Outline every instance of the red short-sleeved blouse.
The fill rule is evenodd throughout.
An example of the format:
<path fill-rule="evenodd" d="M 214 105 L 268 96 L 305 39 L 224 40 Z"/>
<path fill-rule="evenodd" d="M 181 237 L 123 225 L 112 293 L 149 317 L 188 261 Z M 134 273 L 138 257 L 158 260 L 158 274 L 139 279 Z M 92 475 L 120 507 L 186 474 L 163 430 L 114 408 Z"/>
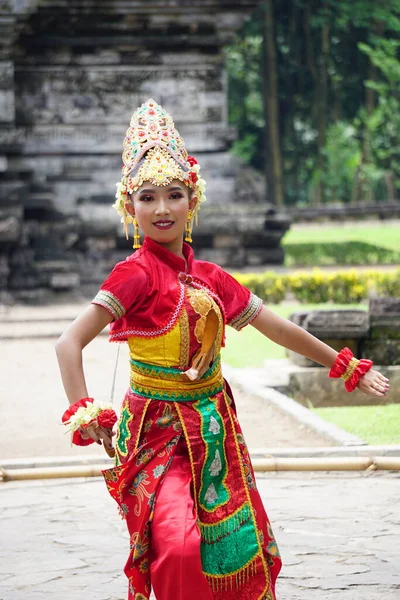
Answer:
<path fill-rule="evenodd" d="M 150 238 L 146 237 L 142 248 L 122 262 L 118 263 L 103 284 L 92 302 L 107 309 L 114 319 L 110 328 L 110 341 L 123 341 L 132 336 L 154 336 L 163 335 L 175 325 L 182 307 L 185 293 L 185 285 L 193 282 L 207 289 L 220 307 L 225 323 L 239 330 L 251 322 L 259 313 L 262 307 L 262 301 L 216 264 L 204 261 L 195 260 L 192 248 L 188 244 L 183 244 L 184 260 L 166 249 Z"/>

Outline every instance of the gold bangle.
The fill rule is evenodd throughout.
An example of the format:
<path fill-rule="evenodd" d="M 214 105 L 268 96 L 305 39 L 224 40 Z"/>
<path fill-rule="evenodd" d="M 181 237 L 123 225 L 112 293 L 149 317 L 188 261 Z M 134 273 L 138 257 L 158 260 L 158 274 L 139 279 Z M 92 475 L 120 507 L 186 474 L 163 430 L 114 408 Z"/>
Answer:
<path fill-rule="evenodd" d="M 342 374 L 342 378 L 347 382 L 352 376 L 360 363 L 360 360 L 359 360 L 354 357 L 352 357 L 349 362 L 344 373 Z"/>

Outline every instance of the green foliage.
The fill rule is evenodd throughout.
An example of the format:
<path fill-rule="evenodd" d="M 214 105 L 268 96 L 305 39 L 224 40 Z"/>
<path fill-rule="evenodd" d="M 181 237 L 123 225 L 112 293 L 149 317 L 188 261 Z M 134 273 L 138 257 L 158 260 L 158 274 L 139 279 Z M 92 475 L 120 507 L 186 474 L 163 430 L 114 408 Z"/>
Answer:
<path fill-rule="evenodd" d="M 337 202 L 343 199 L 351 196 L 354 179 L 361 162 L 361 157 L 362 153 L 360 141 L 357 136 L 357 131 L 355 127 L 346 122 L 339 121 L 330 125 L 326 134 L 326 142 L 324 150 L 326 159 L 325 164 L 326 168 L 323 177 L 325 185 L 325 195 L 327 200 L 331 202 Z"/>
<path fill-rule="evenodd" d="M 398 271 L 397 276 L 393 277 L 390 273 L 379 273 L 378 277 L 375 280 L 376 290 L 379 295 L 385 296 L 396 297 L 400 298 L 400 271 Z"/>
<path fill-rule="evenodd" d="M 257 168 L 262 168 L 262 155 L 259 151 L 260 145 L 260 132 L 264 127 L 263 102 L 262 103 L 261 82 L 262 38 L 259 29 L 258 20 L 246 22 L 246 34 L 243 38 L 239 36 L 233 45 L 227 49 L 226 56 L 229 90 L 229 114 L 230 122 L 236 126 L 238 133 L 238 139 L 233 146 L 233 152 Z"/>
<path fill-rule="evenodd" d="M 316 271 L 310 274 L 294 274 L 288 276 L 288 287 L 298 301 L 302 303 L 312 302 L 319 303 L 325 303 L 330 301 L 329 279 L 323 274 L 325 273 L 316 270 Z"/>
<path fill-rule="evenodd" d="M 334 0 L 294 0 L 289 3 L 273 2 L 282 157 L 286 204 L 305 204 L 319 200 L 327 202 L 351 202 L 359 200 L 400 198 L 400 156 L 398 151 L 400 135 L 400 62 L 399 58 L 400 0 L 359 0 L 338 2 Z M 238 139 L 234 145 L 234 152 L 258 169 L 263 170 L 266 132 L 264 119 L 262 89 L 263 75 L 263 11 L 261 3 L 251 19 L 246 21 L 234 42 L 227 50 L 227 62 L 229 81 L 229 119 L 238 131 Z"/>
<path fill-rule="evenodd" d="M 261 298 L 268 304 L 278 304 L 284 300 L 287 289 L 287 279 L 284 277 L 271 272 L 266 272 L 262 274 L 245 274 L 237 273 L 233 275 L 238 281 L 250 289 L 254 293 Z"/>
<path fill-rule="evenodd" d="M 399 151 L 400 129 L 400 60 L 398 59 L 400 46 L 400 40 L 377 38 L 373 38 L 371 45 L 360 43 L 358 48 L 367 55 L 372 63 L 381 73 L 381 79 L 377 81 L 365 81 L 366 86 L 375 91 L 378 96 L 378 104 L 374 111 L 368 115 L 362 114 L 361 120 L 363 120 L 371 141 L 371 150 L 376 164 L 381 164 L 385 172 L 393 178 L 393 187 L 400 189 L 400 155 Z"/>
<path fill-rule="evenodd" d="M 397 222 L 387 221 L 376 223 L 358 221 L 353 223 L 327 225 L 322 223 L 320 226 L 312 225 L 293 225 L 284 237 L 283 244 L 285 248 L 289 245 L 303 243 L 323 244 L 328 243 L 333 244 L 359 241 L 383 248 L 388 248 L 400 254 L 400 229 Z M 340 264 L 338 260 L 336 264 Z"/>
<path fill-rule="evenodd" d="M 249 326 L 239 332 L 230 327 L 226 328 L 226 346 L 222 352 L 223 361 L 234 367 L 262 367 L 265 359 L 274 359 L 285 358 L 285 349 L 262 335 L 254 328 Z M 284 304 L 274 305 L 269 304 L 269 308 L 275 313 L 287 319 L 294 312 L 299 309 L 298 305 L 293 303 L 282 303 Z M 351 305 L 327 305 L 307 304 L 300 307 L 306 311 L 317 310 L 346 309 L 355 307 Z M 357 305 L 357 309 L 366 310 L 366 305 Z"/>
<path fill-rule="evenodd" d="M 367 279 L 353 271 L 339 273 L 327 274 L 316 270 L 310 274 L 299 274 L 289 276 L 289 288 L 293 293 L 298 301 L 303 303 L 312 302 L 322 303 L 331 302 L 339 304 L 348 303 L 358 303 L 367 297 L 368 293 Z M 373 281 L 369 280 L 372 288 Z"/>
<path fill-rule="evenodd" d="M 296 267 L 309 266 L 313 267 L 343 265 L 354 266 L 359 265 L 400 264 L 400 252 L 396 252 L 386 248 L 363 242 L 355 241 L 348 242 L 328 243 L 311 243 L 285 244 L 285 266 L 290 267 Z"/>
<path fill-rule="evenodd" d="M 284 275 L 279 275 L 269 272 L 257 274 L 234 274 L 235 278 L 263 300 L 267 304 L 278 304 L 288 297 L 293 296 L 301 303 L 324 303 L 331 302 L 337 304 L 357 304 L 366 299 L 371 294 L 388 295 L 400 298 L 400 270 L 384 274 L 379 271 L 370 270 L 366 272 L 348 271 L 331 273 L 315 270 L 310 273 L 299 273 Z"/>
<path fill-rule="evenodd" d="M 400 441 L 400 404 L 387 404 L 389 405 L 369 406 L 330 407 L 313 409 L 316 414 L 350 433 L 359 437 L 372 445 L 379 444 L 398 444 Z"/>

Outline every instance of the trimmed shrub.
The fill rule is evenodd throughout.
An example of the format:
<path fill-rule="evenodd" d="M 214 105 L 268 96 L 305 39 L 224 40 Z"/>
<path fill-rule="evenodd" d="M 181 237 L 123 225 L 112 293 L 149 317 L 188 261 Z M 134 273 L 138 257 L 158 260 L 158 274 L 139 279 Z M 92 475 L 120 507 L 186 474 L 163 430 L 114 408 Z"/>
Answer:
<path fill-rule="evenodd" d="M 298 301 L 302 303 L 325 303 L 329 301 L 329 279 L 323 272 L 315 270 L 313 274 L 296 274 L 288 276 L 288 287 Z"/>
<path fill-rule="evenodd" d="M 268 304 L 277 304 L 284 300 L 290 292 L 300 303 L 316 303 L 357 304 L 364 300 L 372 293 L 385 296 L 400 297 L 400 270 L 387 273 L 372 270 L 360 273 L 354 270 L 345 272 L 327 273 L 316 270 L 311 273 L 301 273 L 280 275 L 270 272 L 255 274 L 234 274 L 235 278 Z"/>
<path fill-rule="evenodd" d="M 243 274 L 237 273 L 233 275 L 237 280 L 251 290 L 255 294 L 261 298 L 267 303 L 274 304 L 278 304 L 285 299 L 287 288 L 286 278 L 271 272 L 266 272 L 262 274 Z"/>
<path fill-rule="evenodd" d="M 395 297 L 400 298 L 400 268 L 394 273 L 378 273 L 376 281 L 376 291 L 378 295 Z"/>
<path fill-rule="evenodd" d="M 348 242 L 326 243 L 292 243 L 284 244 L 285 256 L 285 265 L 289 267 L 297 267 L 312 266 L 310 267 L 345 265 L 352 266 L 363 265 L 396 264 L 400 263 L 400 253 L 390 249 L 363 242 L 355 241 Z"/>

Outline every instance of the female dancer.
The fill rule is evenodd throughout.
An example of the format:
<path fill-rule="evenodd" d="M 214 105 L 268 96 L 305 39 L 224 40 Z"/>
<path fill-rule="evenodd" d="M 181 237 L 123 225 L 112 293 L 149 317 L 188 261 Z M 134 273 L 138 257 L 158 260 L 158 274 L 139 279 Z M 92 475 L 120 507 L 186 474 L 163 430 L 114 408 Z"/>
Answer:
<path fill-rule="evenodd" d="M 128 525 L 130 536 L 130 554 L 124 570 L 129 580 L 129 600 L 148 600 L 152 586 L 158 600 L 275 600 L 275 583 L 281 564 L 275 540 L 259 495 L 246 445 L 238 422 L 231 390 L 221 374 L 220 354 L 226 323 L 239 330 L 250 323 L 273 341 L 331 368 L 330 376 L 343 376 L 348 389 L 358 388 L 377 397 L 387 394 L 388 380 L 372 369 L 370 361 L 357 361 L 346 348 L 338 353 L 294 324 L 270 312 L 258 298 L 215 264 L 195 260 L 190 246 L 184 240 L 190 243 L 192 224 L 205 197 L 198 161 L 189 156 L 170 116 L 151 98 L 134 113 L 124 143 L 122 180 L 118 186 L 116 207 L 126 228 L 128 222 L 134 223 L 134 247 L 140 249 L 115 267 L 86 311 L 67 329 L 56 345 L 64 387 L 71 405 L 66 418 L 87 412 L 90 425 L 77 428 L 72 440 L 81 446 L 96 441 L 111 451 L 111 428 L 93 420 L 94 400 L 88 397 L 82 365 L 82 349 L 111 322 L 110 341 L 127 341 L 130 351 L 130 386 L 122 405 L 116 440 L 116 466 L 104 472 L 106 483 Z M 140 248 L 139 225 L 145 237 Z"/>

